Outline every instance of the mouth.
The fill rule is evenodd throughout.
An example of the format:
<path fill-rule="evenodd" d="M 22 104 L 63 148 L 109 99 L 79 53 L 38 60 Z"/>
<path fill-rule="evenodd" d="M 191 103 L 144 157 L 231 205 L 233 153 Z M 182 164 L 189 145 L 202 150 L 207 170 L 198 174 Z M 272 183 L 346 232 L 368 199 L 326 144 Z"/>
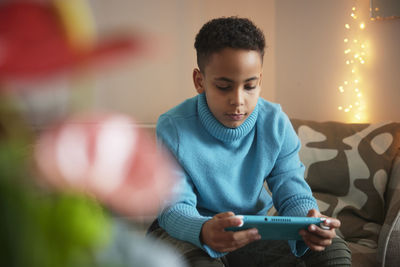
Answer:
<path fill-rule="evenodd" d="M 240 121 L 244 119 L 246 115 L 246 113 L 229 113 L 225 115 L 231 120 L 234 121 Z"/>

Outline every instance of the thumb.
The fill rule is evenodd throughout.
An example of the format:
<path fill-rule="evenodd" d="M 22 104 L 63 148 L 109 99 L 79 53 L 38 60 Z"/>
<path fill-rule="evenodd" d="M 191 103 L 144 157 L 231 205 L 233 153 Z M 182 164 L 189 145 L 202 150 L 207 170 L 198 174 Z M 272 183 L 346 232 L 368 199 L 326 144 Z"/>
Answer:
<path fill-rule="evenodd" d="M 235 216 L 235 214 L 233 212 L 229 211 L 227 212 L 220 213 L 215 215 L 214 218 L 220 219 L 230 217 Z"/>

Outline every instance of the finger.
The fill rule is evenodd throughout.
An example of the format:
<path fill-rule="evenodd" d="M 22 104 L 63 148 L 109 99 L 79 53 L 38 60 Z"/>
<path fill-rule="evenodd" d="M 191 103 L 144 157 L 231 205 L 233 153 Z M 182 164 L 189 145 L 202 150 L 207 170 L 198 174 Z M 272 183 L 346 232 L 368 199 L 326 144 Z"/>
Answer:
<path fill-rule="evenodd" d="M 332 244 L 332 240 L 330 239 L 319 239 L 316 237 L 312 235 L 308 235 L 308 236 L 303 237 L 304 242 L 306 243 L 309 248 L 315 251 L 321 251 L 325 249 L 328 246 Z"/>
<path fill-rule="evenodd" d="M 324 237 L 319 235 L 315 233 L 311 233 L 307 231 L 303 230 L 299 232 L 305 242 L 310 246 L 325 246 L 323 247 L 329 246 L 332 242 L 332 238 L 330 237 Z"/>
<path fill-rule="evenodd" d="M 326 247 L 324 246 L 320 246 L 312 244 L 307 244 L 307 241 L 306 244 L 310 249 L 314 251 L 320 251 L 318 252 L 323 251 L 324 251 Z"/>
<path fill-rule="evenodd" d="M 311 250 L 316 251 L 322 251 L 324 250 L 326 246 L 314 243 L 311 239 L 311 234 L 309 233 L 307 234 L 302 234 L 303 240 L 305 243 Z"/>
<path fill-rule="evenodd" d="M 226 218 L 220 219 L 217 221 L 216 222 L 215 227 L 216 225 L 216 229 L 224 229 L 230 227 L 234 227 L 241 226 L 243 223 L 243 219 L 242 219 L 238 217 L 228 217 Z"/>
<path fill-rule="evenodd" d="M 256 228 L 235 232 L 227 233 L 227 234 L 224 239 L 224 248 L 226 252 L 235 250 L 248 244 L 254 241 L 261 239 L 261 237 L 258 233 L 258 231 Z"/>
<path fill-rule="evenodd" d="M 250 242 L 236 242 L 234 243 L 230 243 L 222 245 L 221 246 L 217 251 L 222 252 L 231 252 L 236 250 L 242 247 L 243 247 L 249 243 Z"/>
<path fill-rule="evenodd" d="M 219 213 L 214 216 L 214 218 L 222 219 L 223 218 L 236 216 L 235 215 L 233 212 L 229 211 L 227 212 Z"/>
<path fill-rule="evenodd" d="M 233 240 L 236 241 L 242 241 L 246 243 L 261 239 L 261 237 L 259 234 L 257 229 L 256 228 L 253 228 L 245 230 L 236 232 L 235 232 L 232 237 Z"/>
<path fill-rule="evenodd" d="M 313 224 L 312 224 L 307 228 L 308 232 L 313 234 L 319 237 L 319 238 L 330 239 L 334 238 L 336 235 L 335 229 L 331 227 L 329 228 L 331 229 L 324 229 Z"/>
<path fill-rule="evenodd" d="M 327 245 L 322 245 L 315 243 L 314 243 L 309 240 L 305 239 L 304 241 L 305 243 L 311 250 L 316 251 L 322 251 L 328 246 L 329 246 L 329 244 Z"/>
<path fill-rule="evenodd" d="M 315 209 L 312 209 L 308 211 L 307 217 L 320 217 L 321 214 Z"/>
<path fill-rule="evenodd" d="M 330 229 L 334 228 L 338 228 L 342 225 L 341 224 L 340 220 L 338 220 L 334 218 L 326 217 L 325 221 L 323 223 L 324 225 L 329 227 Z"/>

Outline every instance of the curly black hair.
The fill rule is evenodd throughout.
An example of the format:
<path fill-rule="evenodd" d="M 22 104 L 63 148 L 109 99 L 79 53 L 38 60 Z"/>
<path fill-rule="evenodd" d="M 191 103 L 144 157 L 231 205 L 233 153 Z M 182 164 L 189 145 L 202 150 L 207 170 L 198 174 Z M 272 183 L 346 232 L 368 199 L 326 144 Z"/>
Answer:
<path fill-rule="evenodd" d="M 265 38 L 263 32 L 253 24 L 253 22 L 246 18 L 230 17 L 223 17 L 211 20 L 203 25 L 196 37 L 194 45 L 197 53 L 197 63 L 200 70 L 204 73 L 204 68 L 210 55 L 216 52 L 218 52 L 225 48 L 230 48 L 252 50 L 260 52 L 261 59 L 263 59 L 265 46 Z"/>

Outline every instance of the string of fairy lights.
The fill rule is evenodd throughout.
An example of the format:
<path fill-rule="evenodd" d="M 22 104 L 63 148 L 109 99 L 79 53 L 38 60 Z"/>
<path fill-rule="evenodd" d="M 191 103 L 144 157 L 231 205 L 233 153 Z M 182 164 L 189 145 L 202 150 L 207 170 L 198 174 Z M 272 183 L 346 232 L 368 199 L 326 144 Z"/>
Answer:
<path fill-rule="evenodd" d="M 362 66 L 366 63 L 367 51 L 367 44 L 362 38 L 362 33 L 365 29 L 366 25 L 361 19 L 357 7 L 353 6 L 349 15 L 350 17 L 350 21 L 344 25 L 346 33 L 343 41 L 345 45 L 344 56 L 344 60 L 346 67 L 347 74 L 346 77 L 338 87 L 339 92 L 343 97 L 343 104 L 338 106 L 338 110 L 350 115 L 352 121 L 360 122 L 365 120 L 365 108 L 366 110 L 365 102 L 363 98 L 363 89 L 361 75 Z"/>

